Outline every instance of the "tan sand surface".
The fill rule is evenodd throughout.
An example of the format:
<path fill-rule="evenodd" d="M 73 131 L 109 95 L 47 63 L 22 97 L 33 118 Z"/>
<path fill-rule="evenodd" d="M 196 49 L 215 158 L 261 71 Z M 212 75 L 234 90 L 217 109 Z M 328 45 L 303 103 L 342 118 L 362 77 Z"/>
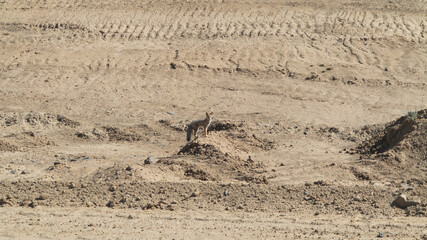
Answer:
<path fill-rule="evenodd" d="M 0 4 L 0 224 L 0 239 L 284 239 L 306 238 L 335 239 L 427 239 L 427 185 L 427 2 L 422 0 L 395 1 L 339 0 L 238 0 L 196 1 L 189 0 L 127 1 L 2 0 Z M 199 137 L 186 141 L 186 125 L 205 116 L 205 112 L 214 112 L 207 138 L 199 131 Z M 415 205 L 402 209 L 392 202 L 402 193 Z"/>

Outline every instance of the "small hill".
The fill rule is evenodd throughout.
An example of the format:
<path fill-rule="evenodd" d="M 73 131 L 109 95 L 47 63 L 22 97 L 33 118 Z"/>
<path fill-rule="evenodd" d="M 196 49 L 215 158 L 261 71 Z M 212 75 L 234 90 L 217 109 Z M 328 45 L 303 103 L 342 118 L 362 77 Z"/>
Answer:
<path fill-rule="evenodd" d="M 427 184 L 427 109 L 424 109 L 411 116 L 403 116 L 396 120 L 386 124 L 382 129 L 375 134 L 368 140 L 363 142 L 358 146 L 357 150 L 361 155 L 362 158 L 369 162 L 374 159 L 374 165 L 379 166 L 378 170 L 386 174 L 386 177 L 391 177 L 397 179 L 411 179 L 417 182 Z"/>

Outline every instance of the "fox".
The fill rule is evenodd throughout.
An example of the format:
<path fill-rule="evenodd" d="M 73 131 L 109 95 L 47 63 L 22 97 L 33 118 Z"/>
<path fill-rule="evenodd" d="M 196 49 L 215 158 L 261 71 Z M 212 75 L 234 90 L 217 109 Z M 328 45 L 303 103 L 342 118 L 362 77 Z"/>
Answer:
<path fill-rule="evenodd" d="M 205 138 L 207 135 L 207 131 L 210 124 L 211 124 L 213 112 L 210 113 L 206 112 L 206 117 L 205 119 L 197 120 L 194 121 L 189 124 L 187 128 L 187 141 L 190 141 L 192 133 L 194 132 L 195 137 L 197 137 L 197 133 L 199 128 L 202 127 L 204 128 Z"/>

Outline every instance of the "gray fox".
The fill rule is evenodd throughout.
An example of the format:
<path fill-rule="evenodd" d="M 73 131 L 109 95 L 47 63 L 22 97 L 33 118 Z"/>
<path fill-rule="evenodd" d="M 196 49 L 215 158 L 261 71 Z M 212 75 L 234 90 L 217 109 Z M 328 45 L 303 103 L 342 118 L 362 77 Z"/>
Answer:
<path fill-rule="evenodd" d="M 194 121 L 189 124 L 187 130 L 187 141 L 190 141 L 191 139 L 192 132 L 194 131 L 194 134 L 196 138 L 197 136 L 197 132 L 200 127 L 203 127 L 204 129 L 205 136 L 207 136 L 207 130 L 211 122 L 213 113 L 211 111 L 210 115 L 207 111 L 206 113 L 206 117 L 205 119 L 197 120 Z"/>

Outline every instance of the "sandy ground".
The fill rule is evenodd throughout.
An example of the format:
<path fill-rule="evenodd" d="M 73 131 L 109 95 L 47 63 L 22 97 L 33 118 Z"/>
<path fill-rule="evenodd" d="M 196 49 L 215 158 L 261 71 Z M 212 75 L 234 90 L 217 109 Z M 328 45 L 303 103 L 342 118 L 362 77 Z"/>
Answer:
<path fill-rule="evenodd" d="M 426 1 L 357 1 L 353 0 L 293 1 L 109 1 L 41 1 L 5 0 L 0 5 L 0 238 L 81 239 L 153 238 L 158 239 L 250 239 L 271 238 L 372 239 L 382 234 L 384 238 L 426 239 L 427 211 L 427 111 L 427 48 L 426 43 L 427 5 Z M 192 121 L 204 117 L 205 112 L 213 112 L 214 119 L 207 137 L 201 135 L 187 144 L 185 126 Z M 401 192 L 418 204 L 402 210 L 391 204 Z M 417 112 L 417 116 L 409 118 L 407 112 Z M 149 156 L 153 164 L 144 163 Z"/>
<path fill-rule="evenodd" d="M 254 213 L 247 213 L 237 212 L 226 214 L 218 212 L 192 211 L 179 212 L 172 214 L 165 212 L 149 212 L 138 210 L 117 210 L 103 209 L 88 211 L 84 209 L 69 209 L 47 208 L 43 207 L 35 209 L 15 208 L 2 208 L 0 211 L 3 216 L 1 222 L 4 227 L 0 232 L 0 239 L 50 239 L 54 236 L 61 236 L 61 239 L 94 239 L 98 238 L 111 239 L 241 239 L 245 238 L 254 239 L 298 239 L 305 238 L 338 239 L 375 239 L 379 233 L 383 233 L 385 239 L 413 239 L 421 233 L 426 234 L 425 223 L 422 219 L 413 217 L 395 218 L 372 218 L 361 216 L 350 218 L 333 215 L 328 215 L 315 217 L 306 214 Z"/>

